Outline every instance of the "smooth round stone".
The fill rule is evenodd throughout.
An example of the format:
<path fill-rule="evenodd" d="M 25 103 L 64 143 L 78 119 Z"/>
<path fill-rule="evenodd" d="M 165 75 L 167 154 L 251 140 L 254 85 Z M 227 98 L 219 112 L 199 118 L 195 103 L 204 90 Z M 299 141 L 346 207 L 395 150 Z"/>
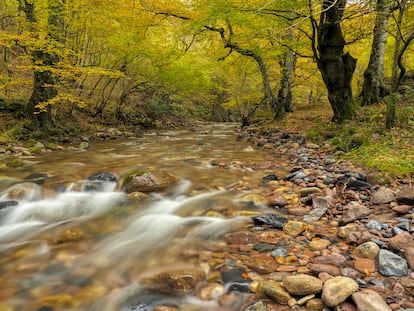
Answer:
<path fill-rule="evenodd" d="M 292 236 L 297 236 L 301 234 L 304 230 L 305 228 L 304 223 L 297 221 L 290 220 L 286 222 L 283 228 L 283 231 L 288 234 Z"/>
<path fill-rule="evenodd" d="M 324 310 L 322 309 L 326 306 L 325 305 L 321 299 L 317 298 L 314 298 L 306 302 L 306 308 L 309 310 Z"/>
<path fill-rule="evenodd" d="M 277 302 L 285 304 L 292 298 L 289 294 L 283 287 L 279 285 L 279 283 L 273 280 L 269 280 L 267 281 L 260 282 L 257 284 L 256 291 L 256 296 L 259 298 L 264 298 L 269 297 L 273 299 Z"/>
<path fill-rule="evenodd" d="M 286 289 L 290 294 L 295 295 L 304 296 L 306 295 L 319 293 L 322 289 L 322 281 L 315 277 L 309 275 L 303 274 L 299 274 L 293 275 L 287 277 L 283 280 L 283 284 Z"/>
<path fill-rule="evenodd" d="M 317 238 L 315 238 L 309 243 L 309 247 L 313 250 L 322 250 L 327 248 L 331 243 L 329 240 Z"/>
<path fill-rule="evenodd" d="M 322 295 L 322 299 L 327 306 L 333 307 L 337 306 L 343 302 L 350 296 L 359 289 L 358 283 L 352 279 L 347 277 L 337 276 L 326 281 L 323 286 Z"/>
<path fill-rule="evenodd" d="M 378 254 L 380 249 L 378 245 L 376 243 L 372 242 L 365 242 L 357 247 L 353 252 L 353 255 L 357 257 L 375 259 Z"/>
<path fill-rule="evenodd" d="M 380 295 L 376 292 L 372 290 L 363 290 L 352 295 L 352 298 L 357 306 L 358 311 L 390 311 L 392 310 Z"/>

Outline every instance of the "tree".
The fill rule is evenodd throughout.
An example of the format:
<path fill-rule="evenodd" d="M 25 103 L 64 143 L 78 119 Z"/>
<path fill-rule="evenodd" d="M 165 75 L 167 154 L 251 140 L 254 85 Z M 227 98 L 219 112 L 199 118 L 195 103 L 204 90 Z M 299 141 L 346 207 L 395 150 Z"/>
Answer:
<path fill-rule="evenodd" d="M 367 68 L 364 73 L 364 78 L 363 87 L 360 96 L 362 105 L 368 105 L 378 103 L 381 97 L 387 94 L 384 84 L 384 62 L 388 31 L 389 19 L 391 11 L 390 4 L 390 0 L 377 0 L 375 24 L 373 32 L 373 38 L 369 63 Z"/>
<path fill-rule="evenodd" d="M 37 120 L 42 127 L 50 125 L 51 121 L 52 106 L 47 102 L 56 97 L 57 93 L 56 86 L 57 82 L 57 78 L 53 71 L 53 69 L 59 61 L 60 57 L 57 51 L 61 48 L 62 44 L 61 40 L 63 31 L 64 20 L 63 19 L 63 9 L 65 4 L 65 0 L 48 0 L 47 5 L 48 11 L 45 40 L 39 40 L 37 46 L 32 46 L 31 51 L 33 67 L 33 89 L 32 94 L 26 106 L 26 113 L 27 117 Z M 36 39 L 41 39 L 38 19 L 36 15 L 34 2 L 26 0 L 20 0 L 19 5 L 19 9 L 23 11 L 30 25 L 31 30 L 35 33 Z"/>
<path fill-rule="evenodd" d="M 311 15 L 312 31 L 312 48 L 315 59 L 323 80 L 328 92 L 328 98 L 334 114 L 332 120 L 336 122 L 341 122 L 347 119 L 354 117 L 355 111 L 352 95 L 352 87 L 351 83 L 357 60 L 348 53 L 350 52 L 344 52 L 344 47 L 346 43 L 341 28 L 341 21 L 343 17 L 346 5 L 346 0 L 324 0 L 322 6 L 319 23 L 315 20 L 312 1 L 309 0 L 309 7 Z"/>

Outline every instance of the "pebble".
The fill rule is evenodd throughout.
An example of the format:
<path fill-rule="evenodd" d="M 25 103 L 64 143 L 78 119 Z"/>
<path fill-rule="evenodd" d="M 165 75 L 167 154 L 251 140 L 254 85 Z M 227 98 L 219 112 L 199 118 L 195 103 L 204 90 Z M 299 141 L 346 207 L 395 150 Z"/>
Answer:
<path fill-rule="evenodd" d="M 225 239 L 226 243 L 231 244 L 238 244 L 236 245 L 243 244 L 253 244 L 259 242 L 259 238 L 256 234 L 246 231 L 236 231 L 238 232 L 234 232 L 226 234 Z"/>
<path fill-rule="evenodd" d="M 382 187 L 372 195 L 372 204 L 376 205 L 383 204 L 387 204 L 393 202 L 395 199 L 393 192 L 383 187 Z"/>
<path fill-rule="evenodd" d="M 269 280 L 265 281 L 259 282 L 256 284 L 252 285 L 252 291 L 256 293 L 256 297 L 261 298 L 271 298 L 277 302 L 284 304 L 287 304 L 289 300 L 293 299 L 292 298 L 288 292 L 277 282 L 273 280 Z"/>
<path fill-rule="evenodd" d="M 371 209 L 368 208 L 356 202 L 351 202 L 344 207 L 345 211 L 339 221 L 340 225 L 344 225 L 350 223 L 354 221 L 363 218 L 361 217 L 367 216 L 371 214 Z"/>
<path fill-rule="evenodd" d="M 410 213 L 411 209 L 412 211 L 413 206 L 407 205 L 398 205 L 394 207 L 393 206 L 392 210 L 400 214 L 406 214 Z"/>
<path fill-rule="evenodd" d="M 360 272 L 364 273 L 369 276 L 370 274 L 376 270 L 376 263 L 374 259 L 364 258 L 356 258 L 354 264 L 354 269 Z"/>
<path fill-rule="evenodd" d="M 321 250 L 326 249 L 330 244 L 331 246 L 331 241 L 330 241 L 326 239 L 314 238 L 309 244 L 309 248 L 313 250 Z"/>
<path fill-rule="evenodd" d="M 412 237 L 410 233 L 406 231 L 402 231 L 402 232 L 396 235 L 388 240 L 388 244 L 390 249 L 398 251 L 408 247 L 414 247 L 414 242 Z"/>
<path fill-rule="evenodd" d="M 322 207 L 318 208 L 315 208 L 313 209 L 308 213 L 304 216 L 304 221 L 308 223 L 313 223 L 319 220 L 327 212 L 328 208 L 326 207 Z"/>
<path fill-rule="evenodd" d="M 366 289 L 359 292 L 354 293 L 352 296 L 353 301 L 354 301 L 357 306 L 358 311 L 390 311 L 392 310 L 380 295 L 376 292 L 375 291 Z"/>
<path fill-rule="evenodd" d="M 323 286 L 322 295 L 322 299 L 325 304 L 331 307 L 335 307 L 343 302 L 350 296 L 358 290 L 359 286 L 357 282 L 350 278 L 341 276 L 337 276 L 326 281 Z"/>
<path fill-rule="evenodd" d="M 408 269 L 406 260 L 399 256 L 387 250 L 380 249 L 378 257 L 378 270 L 382 275 L 387 276 L 403 276 L 408 274 Z"/>
<path fill-rule="evenodd" d="M 380 249 L 378 245 L 375 243 L 370 241 L 361 244 L 353 251 L 353 255 L 357 257 L 374 259 L 375 258 L 376 258 L 378 254 Z"/>
<path fill-rule="evenodd" d="M 308 188 L 303 188 L 299 190 L 299 196 L 301 197 L 305 197 L 312 194 L 317 193 L 321 192 L 320 191 L 320 189 L 316 187 L 306 187 Z"/>
<path fill-rule="evenodd" d="M 325 305 L 321 299 L 317 298 L 314 298 L 307 301 L 306 306 L 307 309 L 310 310 L 323 310 L 325 306 Z"/>
<path fill-rule="evenodd" d="M 293 275 L 286 277 L 283 281 L 283 285 L 286 289 L 291 295 L 305 296 L 306 295 L 319 293 L 322 289 L 322 281 L 315 277 L 305 274 L 296 274 L 298 275 Z"/>
<path fill-rule="evenodd" d="M 339 266 L 343 266 L 347 263 L 347 259 L 342 255 L 338 254 L 333 254 L 331 255 L 327 255 L 314 257 L 312 260 L 313 263 L 321 264 L 325 264 Z"/>
<path fill-rule="evenodd" d="M 286 222 L 283 228 L 283 231 L 288 234 L 294 237 L 300 235 L 305 229 L 305 224 L 301 222 L 292 220 L 290 220 Z"/>
<path fill-rule="evenodd" d="M 407 262 L 409 268 L 413 271 L 414 271 L 414 247 L 408 247 L 404 249 L 404 256 Z"/>

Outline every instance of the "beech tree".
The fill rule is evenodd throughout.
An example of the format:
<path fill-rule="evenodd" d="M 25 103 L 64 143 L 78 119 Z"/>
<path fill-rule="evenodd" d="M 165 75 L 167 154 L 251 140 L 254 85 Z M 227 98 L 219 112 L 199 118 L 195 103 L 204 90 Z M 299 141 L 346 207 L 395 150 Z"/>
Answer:
<path fill-rule="evenodd" d="M 64 21 L 63 16 L 63 9 L 65 4 L 65 0 L 49 0 L 47 3 L 47 13 L 46 34 L 41 34 L 39 27 L 39 23 L 35 8 L 35 1 L 19 0 L 19 8 L 25 15 L 29 23 L 30 30 L 35 34 L 36 39 L 40 39 L 37 46 L 31 46 L 31 51 L 33 67 L 33 89 L 32 94 L 26 106 L 26 113 L 27 117 L 38 121 L 41 126 L 48 126 L 51 121 L 52 106 L 47 102 L 56 97 L 57 93 L 56 87 L 57 81 L 57 77 L 52 71 L 60 59 L 58 51 L 63 46 L 62 37 Z M 45 36 L 44 40 L 40 37 Z"/>
<path fill-rule="evenodd" d="M 368 105 L 378 103 L 381 97 L 382 97 L 387 93 L 384 84 L 384 71 L 385 53 L 387 41 L 389 20 L 391 9 L 390 0 L 377 0 L 376 5 L 376 12 L 375 25 L 373 31 L 373 38 L 370 57 L 368 66 L 364 73 L 364 78 L 362 90 L 360 96 L 362 105 Z"/>
<path fill-rule="evenodd" d="M 315 14 L 312 1 L 309 0 L 310 17 L 312 25 L 312 48 L 315 59 L 328 93 L 328 98 L 334 114 L 332 120 L 336 122 L 340 122 L 355 116 L 355 111 L 352 94 L 352 77 L 356 67 L 357 60 L 344 50 L 346 44 L 342 30 L 341 23 L 344 13 L 347 1 L 345 0 L 324 0 L 320 14 L 319 23 L 315 18 Z"/>

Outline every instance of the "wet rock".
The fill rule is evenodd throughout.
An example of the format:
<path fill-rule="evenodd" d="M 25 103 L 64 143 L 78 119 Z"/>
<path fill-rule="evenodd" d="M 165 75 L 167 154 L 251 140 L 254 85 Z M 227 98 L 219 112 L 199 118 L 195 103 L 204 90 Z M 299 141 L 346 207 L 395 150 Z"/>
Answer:
<path fill-rule="evenodd" d="M 300 170 L 291 173 L 284 177 L 283 180 L 288 181 L 294 181 L 299 179 L 303 179 L 307 177 L 308 175 L 308 174 Z"/>
<path fill-rule="evenodd" d="M 309 248 L 310 248 L 313 250 L 322 250 L 327 248 L 331 243 L 330 241 L 326 239 L 314 238 L 309 244 Z"/>
<path fill-rule="evenodd" d="M 169 174 L 164 172 L 160 172 L 154 173 L 144 170 L 137 170 L 130 173 L 123 179 L 122 183 L 122 187 L 123 191 L 127 193 L 136 192 L 141 192 L 145 193 L 163 191 L 177 182 L 177 178 Z"/>
<path fill-rule="evenodd" d="M 141 284 L 146 288 L 168 293 L 183 294 L 189 293 L 193 292 L 197 285 L 205 279 L 205 272 L 200 269 L 192 269 L 181 269 L 165 271 L 152 276 L 146 277 L 141 280 Z"/>
<path fill-rule="evenodd" d="M 236 268 L 238 269 L 234 269 L 223 271 L 221 273 L 221 277 L 223 282 L 228 288 L 228 292 L 235 291 L 248 293 L 250 292 L 250 288 L 252 281 L 247 275 L 245 269 L 241 268 Z"/>
<path fill-rule="evenodd" d="M 308 213 L 303 218 L 305 222 L 309 223 L 313 223 L 317 221 L 327 212 L 328 208 L 327 208 L 321 207 L 323 208 L 315 208 L 313 209 Z"/>
<path fill-rule="evenodd" d="M 338 267 L 343 266 L 346 264 L 347 260 L 345 256 L 338 254 L 331 254 L 333 255 L 328 255 L 318 256 L 311 259 L 312 263 L 329 265 L 333 265 L 338 266 Z"/>
<path fill-rule="evenodd" d="M 403 188 L 402 189 L 397 195 L 396 198 L 397 203 L 407 205 L 414 206 L 414 187 L 410 187 L 407 186 Z"/>
<path fill-rule="evenodd" d="M 312 194 L 317 193 L 319 193 L 321 190 L 319 188 L 315 187 L 306 187 L 308 188 L 303 188 L 299 190 L 299 196 L 301 197 L 305 197 Z"/>
<path fill-rule="evenodd" d="M 252 284 L 252 291 L 256 293 L 256 297 L 259 298 L 270 298 L 279 303 L 286 304 L 287 304 L 290 299 L 292 298 L 288 292 L 277 282 L 273 280 L 268 280 L 266 281 L 262 281 Z"/>
<path fill-rule="evenodd" d="M 322 289 L 322 281 L 315 277 L 305 274 L 296 274 L 298 275 L 293 275 L 286 277 L 283 281 L 283 285 L 290 294 L 293 295 L 305 296 L 306 295 L 319 293 Z"/>
<path fill-rule="evenodd" d="M 44 198 L 44 189 L 36 183 L 28 182 L 24 182 L 22 183 L 16 184 L 10 187 L 3 192 L 0 196 L 1 199 L 6 200 L 26 201 L 30 202 L 40 200 Z"/>
<path fill-rule="evenodd" d="M 112 173 L 106 172 L 98 172 L 89 176 L 87 179 L 93 181 L 100 181 L 115 182 L 117 181 L 117 177 Z"/>
<path fill-rule="evenodd" d="M 267 205 L 273 207 L 283 207 L 289 204 L 286 198 L 283 196 L 279 194 L 275 194 L 271 196 L 270 196 L 267 201 Z"/>
<path fill-rule="evenodd" d="M 322 273 L 327 273 L 335 276 L 340 275 L 341 272 L 337 266 L 329 264 L 318 264 L 314 263 L 310 265 L 310 271 L 315 274 Z"/>
<path fill-rule="evenodd" d="M 354 293 L 358 290 L 359 286 L 357 282 L 352 279 L 347 277 L 337 276 L 326 281 L 323 286 L 322 295 L 322 299 L 325 304 L 331 307 L 337 306 L 343 302 Z"/>
<path fill-rule="evenodd" d="M 404 249 L 404 256 L 407 262 L 409 268 L 413 271 L 414 271 L 414 247 L 408 247 Z"/>
<path fill-rule="evenodd" d="M 264 176 L 262 179 L 262 180 L 267 181 L 275 181 L 279 179 L 277 175 L 275 174 L 271 174 Z"/>
<path fill-rule="evenodd" d="M 364 181 L 360 180 L 352 179 L 348 181 L 346 185 L 347 189 L 357 190 L 366 189 L 370 189 L 372 186 L 368 183 Z"/>
<path fill-rule="evenodd" d="M 271 228 L 275 228 L 282 229 L 284 225 L 287 221 L 287 218 L 283 216 L 275 214 L 265 214 L 256 217 L 252 217 L 252 219 L 256 225 L 263 226 Z"/>
<path fill-rule="evenodd" d="M 262 301 L 258 301 L 243 309 L 243 311 L 268 311 L 267 305 Z"/>
<path fill-rule="evenodd" d="M 0 210 L 11 207 L 16 206 L 20 203 L 19 202 L 14 200 L 8 200 L 4 201 L 0 201 Z"/>
<path fill-rule="evenodd" d="M 25 177 L 24 180 L 36 183 L 36 184 L 40 185 L 44 184 L 45 180 L 50 177 L 45 173 L 34 173 L 36 174 L 32 174 Z"/>
<path fill-rule="evenodd" d="M 260 242 L 262 243 L 257 243 L 253 245 L 253 249 L 259 252 L 265 252 L 274 250 L 277 247 L 273 244 L 268 243 Z"/>
<path fill-rule="evenodd" d="M 241 200 L 241 201 L 246 203 L 253 202 L 253 204 L 258 205 L 266 205 L 268 201 L 268 200 L 265 196 L 258 194 L 250 193 L 252 194 L 247 194 L 242 197 Z"/>
<path fill-rule="evenodd" d="M 403 276 L 408 274 L 408 270 L 407 263 L 403 258 L 387 250 L 379 250 L 377 261 L 378 271 L 385 276 Z"/>
<path fill-rule="evenodd" d="M 301 222 L 297 221 L 290 220 L 286 222 L 283 228 L 283 231 L 288 234 L 292 236 L 297 236 L 301 234 L 305 229 L 305 224 Z"/>
<path fill-rule="evenodd" d="M 391 209 L 399 214 L 406 214 L 410 213 L 413 207 L 414 206 L 406 205 L 398 205 L 394 207 Z"/>
<path fill-rule="evenodd" d="M 406 231 L 403 231 L 388 240 L 388 244 L 390 249 L 398 251 L 408 247 L 414 247 L 414 242 L 412 237 L 410 233 Z"/>
<path fill-rule="evenodd" d="M 395 199 L 393 192 L 387 189 L 382 187 L 372 195 L 372 204 L 376 205 L 383 204 L 387 204 L 393 202 Z"/>
<path fill-rule="evenodd" d="M 328 209 L 333 207 L 335 200 L 330 196 L 326 196 L 322 197 L 313 197 L 312 202 L 313 209 Z"/>
<path fill-rule="evenodd" d="M 259 242 L 259 237 L 255 234 L 251 232 L 247 231 L 236 231 L 238 232 L 234 232 L 226 234 L 224 238 L 227 244 L 236 244 L 236 245 L 253 244 Z"/>
<path fill-rule="evenodd" d="M 354 269 L 367 275 L 369 275 L 376 270 L 376 264 L 374 259 L 366 258 L 356 258 L 354 264 Z"/>
<path fill-rule="evenodd" d="M 325 306 L 325 305 L 322 300 L 318 298 L 313 298 L 315 299 L 309 299 L 311 300 L 307 301 L 306 306 L 307 310 L 323 310 Z"/>
<path fill-rule="evenodd" d="M 352 296 L 352 298 L 356 305 L 357 305 L 358 311 L 390 311 L 392 310 L 380 295 L 376 292 L 372 290 L 367 290 L 369 289 L 354 293 Z"/>
<path fill-rule="evenodd" d="M 284 248 L 278 247 L 280 248 L 278 248 L 271 252 L 271 256 L 274 257 L 284 257 L 288 256 L 287 250 Z"/>
<path fill-rule="evenodd" d="M 351 202 L 344 207 L 345 211 L 339 221 L 340 225 L 343 225 L 354 221 L 360 219 L 365 216 L 368 216 L 371 212 L 372 211 L 368 208 L 355 202 Z"/>
<path fill-rule="evenodd" d="M 122 311 L 151 311 L 151 308 L 149 306 L 142 303 L 137 303 L 139 304 L 133 304 L 135 305 L 125 307 L 120 310 Z"/>
<path fill-rule="evenodd" d="M 246 263 L 247 267 L 260 274 L 267 274 L 273 272 L 275 272 L 277 268 L 277 264 L 274 258 L 270 256 L 264 255 L 259 255 L 261 256 L 254 257 L 249 259 Z"/>
<path fill-rule="evenodd" d="M 216 299 L 224 294 L 226 290 L 222 284 L 212 282 L 202 287 L 198 293 L 198 297 L 202 300 L 212 300 Z"/>
<path fill-rule="evenodd" d="M 348 237 L 351 233 L 359 231 L 357 225 L 351 224 L 348 225 L 344 226 L 339 228 L 337 234 L 337 236 L 344 239 L 348 239 Z"/>
<path fill-rule="evenodd" d="M 353 255 L 357 257 L 363 258 L 367 258 L 374 259 L 378 254 L 380 249 L 378 245 L 376 243 L 372 242 L 365 242 L 357 247 L 353 252 Z"/>

